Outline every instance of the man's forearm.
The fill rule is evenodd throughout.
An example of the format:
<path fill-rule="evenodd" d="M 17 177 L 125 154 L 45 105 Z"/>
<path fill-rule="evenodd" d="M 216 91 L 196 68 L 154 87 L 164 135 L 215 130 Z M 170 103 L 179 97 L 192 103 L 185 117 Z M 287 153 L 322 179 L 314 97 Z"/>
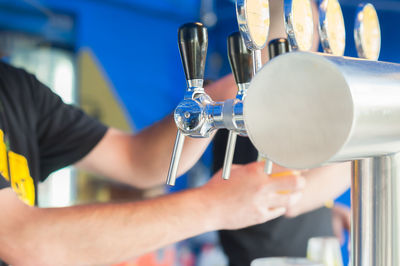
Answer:
<path fill-rule="evenodd" d="M 285 210 L 298 200 L 299 192 L 305 185 L 303 177 L 292 174 L 277 179 L 267 178 L 263 171 L 264 163 L 254 163 L 242 166 L 233 165 L 230 180 L 222 180 L 220 171 L 206 184 L 199 188 L 146 201 L 134 203 L 98 205 L 51 209 L 38 209 L 24 205 L 10 188 L 0 190 L 0 258 L 13 265 L 102 265 L 123 261 L 169 244 L 210 230 L 229 229 L 237 229 L 271 220 L 283 214 Z M 277 191 L 291 191 L 282 195 Z"/>
<path fill-rule="evenodd" d="M 177 128 L 172 118 L 172 114 L 155 125 L 145 130 L 136 136 L 135 135 L 136 141 L 140 142 L 141 150 L 146 150 L 145 153 L 140 152 L 133 155 L 136 166 L 134 171 L 140 170 L 142 178 L 139 179 L 144 181 L 144 186 L 155 185 L 165 182 L 167 175 L 175 139 L 177 132 Z M 183 174 L 189 170 L 198 160 L 202 155 L 212 139 L 212 136 L 208 138 L 196 138 L 186 137 L 183 148 L 181 157 L 179 163 L 178 176 Z"/>
<path fill-rule="evenodd" d="M 139 188 L 146 188 L 162 184 L 166 179 L 177 130 L 171 115 L 167 117 L 136 135 L 132 135 L 115 129 L 109 129 L 104 138 L 82 161 L 76 164 L 76 167 L 126 183 Z M 187 136 L 179 165 L 178 176 L 190 169 L 199 159 L 210 142 L 212 137 L 208 138 L 194 139 Z"/>
<path fill-rule="evenodd" d="M 333 200 L 344 192 L 350 187 L 351 177 L 351 163 L 346 162 L 314 169 L 310 170 L 306 173 L 304 175 L 307 181 L 307 185 L 303 191 L 303 197 L 299 200 L 300 201 L 288 209 L 288 216 L 296 216 L 323 206 L 329 201 Z"/>
<path fill-rule="evenodd" d="M 148 201 L 135 203 L 84 206 L 53 209 L 36 209 L 25 206 L 21 203 L 9 210 L 10 216 L 17 212 L 19 216 L 16 220 L 21 224 L 6 225 L 4 216 L 0 222 L 0 243 L 3 248 L 0 256 L 13 265 L 72 265 L 94 265 L 119 262 L 159 248 L 171 243 L 211 230 L 219 229 L 218 213 L 214 212 L 215 207 L 203 195 L 200 190 L 192 190 L 187 192 L 171 195 Z M 15 196 L 9 195 L 12 201 L 17 200 Z M 2 203 L 1 207 L 8 208 L 6 203 Z M 21 208 L 25 209 L 22 216 Z"/>

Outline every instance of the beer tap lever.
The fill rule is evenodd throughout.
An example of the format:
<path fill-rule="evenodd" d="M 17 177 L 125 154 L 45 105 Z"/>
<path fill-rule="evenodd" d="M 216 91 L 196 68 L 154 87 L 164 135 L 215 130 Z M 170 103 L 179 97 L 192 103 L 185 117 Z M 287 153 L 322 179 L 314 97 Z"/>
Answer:
<path fill-rule="evenodd" d="M 228 56 L 233 75 L 238 86 L 239 91 L 238 92 L 238 96 L 242 94 L 240 94 L 241 89 L 246 86 L 242 86 L 244 84 L 249 84 L 253 76 L 253 68 L 252 70 L 253 63 L 252 54 L 250 50 L 246 46 L 244 41 L 239 32 L 233 32 L 228 38 Z"/>
<path fill-rule="evenodd" d="M 270 59 L 272 59 L 277 56 L 281 55 L 290 51 L 289 44 L 288 40 L 284 38 L 279 38 L 271 41 L 269 43 L 268 47 Z"/>
<path fill-rule="evenodd" d="M 247 89 L 251 80 L 253 76 L 253 57 L 251 51 L 247 49 L 244 41 L 239 32 L 236 32 L 231 34 L 228 38 L 228 56 L 232 71 L 233 74 L 238 87 L 237 100 L 243 100 L 246 94 Z M 225 180 L 229 179 L 235 148 L 237 136 L 237 133 L 230 129 L 229 133 L 226 151 L 224 160 L 222 176 Z"/>
<path fill-rule="evenodd" d="M 178 130 L 175 142 L 167 178 L 167 184 L 173 186 L 175 184 L 179 163 L 185 138 L 185 134 L 182 130 L 186 129 L 195 123 L 192 122 L 198 122 L 201 117 L 187 111 L 187 108 L 196 108 L 196 102 L 191 101 L 200 95 L 204 94 L 204 88 L 203 88 L 205 64 L 208 45 L 208 40 L 207 29 L 200 23 L 195 23 L 188 23 L 181 26 L 178 31 L 178 43 L 185 74 L 187 83 L 187 87 L 184 99 L 175 111 L 174 116 L 175 121 L 178 126 Z M 183 117 L 180 112 L 184 112 Z"/>
<path fill-rule="evenodd" d="M 202 88 L 204 77 L 205 66 L 207 50 L 208 46 L 208 37 L 207 30 L 201 23 L 195 22 L 197 23 L 188 23 L 181 26 L 178 31 L 178 43 L 182 61 L 188 86 L 188 90 L 194 87 Z"/>

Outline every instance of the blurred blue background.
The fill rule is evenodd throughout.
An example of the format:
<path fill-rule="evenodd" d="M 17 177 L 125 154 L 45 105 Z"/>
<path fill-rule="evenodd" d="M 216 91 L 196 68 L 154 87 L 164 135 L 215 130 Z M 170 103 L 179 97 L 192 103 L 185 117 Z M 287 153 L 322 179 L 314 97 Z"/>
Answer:
<path fill-rule="evenodd" d="M 95 58 L 99 68 L 123 106 L 134 131 L 138 131 L 162 118 L 171 112 L 182 97 L 185 89 L 185 81 L 177 44 L 177 29 L 181 24 L 192 21 L 203 21 L 209 28 L 209 48 L 206 74 L 206 78 L 214 80 L 230 72 L 226 54 L 226 38 L 232 32 L 237 30 L 234 2 L 227 0 L 166 0 L 162 1 L 146 0 L 0 0 L 0 31 L 25 34 L 41 40 L 48 45 L 58 47 L 78 56 L 82 50 L 89 49 Z M 376 7 L 380 18 L 382 37 L 382 46 L 380 60 L 400 63 L 400 0 L 370 0 Z M 356 56 L 353 34 L 354 18 L 356 8 L 360 1 L 352 0 L 341 0 L 347 31 L 347 43 L 345 55 Z M 350 196 L 346 193 L 337 200 L 349 206 Z M 181 179 L 177 187 L 178 190 L 187 185 L 187 180 Z M 211 163 L 209 150 L 203 160 L 207 164 Z"/>
<path fill-rule="evenodd" d="M 176 41 L 177 29 L 181 24 L 190 21 L 200 21 L 206 17 L 210 21 L 209 34 L 210 43 L 208 57 L 207 78 L 215 79 L 230 72 L 226 55 L 226 37 L 233 31 L 237 30 L 234 5 L 233 1 L 225 0 L 167 0 L 161 1 L 139 0 L 0 0 L 0 29 L 15 30 L 40 36 L 53 43 L 70 48 L 77 52 L 81 49 L 87 47 L 91 49 L 103 68 L 104 72 L 124 103 L 132 119 L 135 128 L 139 130 L 170 113 L 182 96 L 185 86 L 185 82 Z M 382 29 L 382 45 L 381 60 L 400 62 L 400 37 L 399 28 L 400 1 L 373 0 L 372 2 L 377 7 Z M 360 1 L 350 0 L 341 0 L 346 23 L 347 33 L 346 55 L 356 56 L 352 32 L 355 8 Z M 147 113 L 149 103 L 152 111 Z"/>

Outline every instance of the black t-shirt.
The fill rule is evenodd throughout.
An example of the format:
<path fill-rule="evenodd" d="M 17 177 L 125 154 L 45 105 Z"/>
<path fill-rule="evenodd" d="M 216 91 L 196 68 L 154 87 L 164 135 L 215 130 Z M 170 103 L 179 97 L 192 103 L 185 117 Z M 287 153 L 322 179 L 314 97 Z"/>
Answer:
<path fill-rule="evenodd" d="M 34 77 L 23 70 L 12 67 L 0 61 L 0 185 L 0 189 L 11 186 L 21 200 L 30 205 L 37 204 L 37 184 L 45 179 L 51 172 L 72 164 L 84 157 L 102 138 L 107 130 L 104 125 L 84 114 L 80 109 L 66 104 L 53 92 Z"/>
<path fill-rule="evenodd" d="M 251 261 L 257 258 L 266 257 L 288 256 L 306 257 L 306 252 L 307 242 L 309 238 L 319 236 L 333 236 L 331 209 L 323 208 L 311 212 L 307 213 L 293 219 L 282 217 L 273 220 L 266 223 L 238 230 L 225 230 L 219 232 L 220 240 L 224 250 L 229 260 L 229 265 L 234 266 L 243 266 L 250 265 Z M 236 146 L 233 163 L 238 164 L 242 164 L 252 162 L 256 160 L 258 155 L 257 151 L 248 138 L 238 136 Z M 214 173 L 222 167 L 223 163 L 227 140 L 228 132 L 225 130 L 220 130 L 215 137 L 213 150 L 214 160 L 213 168 Z"/>

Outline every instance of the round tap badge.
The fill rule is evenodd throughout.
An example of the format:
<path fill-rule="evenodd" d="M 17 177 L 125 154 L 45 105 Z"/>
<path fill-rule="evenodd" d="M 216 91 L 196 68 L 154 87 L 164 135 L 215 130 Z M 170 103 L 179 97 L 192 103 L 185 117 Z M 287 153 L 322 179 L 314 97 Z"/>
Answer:
<path fill-rule="evenodd" d="M 237 0 L 236 5 L 237 17 L 239 28 L 247 47 L 251 50 L 261 49 L 266 45 L 269 29 L 270 24 L 269 7 L 269 0 Z"/>
<path fill-rule="evenodd" d="M 372 4 L 368 3 L 366 4 L 361 4 L 358 9 L 356 14 L 354 35 L 357 51 L 359 57 L 371 60 L 377 60 L 379 57 L 381 45 L 381 34 L 379 20 L 376 10 Z"/>
<path fill-rule="evenodd" d="M 342 11 L 338 0 L 320 0 L 319 10 L 320 16 L 319 27 L 321 42 L 323 48 L 325 52 L 338 56 L 342 56 L 344 54 L 345 46 L 345 26 Z"/>
<path fill-rule="evenodd" d="M 285 24 L 289 42 L 293 50 L 310 51 L 312 47 L 313 41 L 314 27 L 312 11 L 312 6 L 310 0 L 284 0 L 284 8 Z"/>

